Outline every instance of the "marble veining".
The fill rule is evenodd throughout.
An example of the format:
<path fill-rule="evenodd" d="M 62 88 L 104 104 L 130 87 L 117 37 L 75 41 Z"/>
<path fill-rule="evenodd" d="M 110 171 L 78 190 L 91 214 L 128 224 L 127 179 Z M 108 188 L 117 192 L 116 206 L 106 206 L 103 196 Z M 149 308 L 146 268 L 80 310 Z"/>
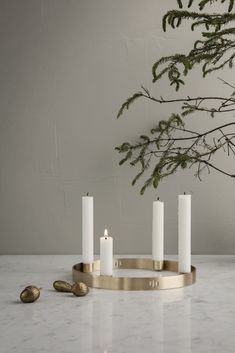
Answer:
<path fill-rule="evenodd" d="M 235 353 L 235 339 L 234 331 L 235 313 L 235 256 L 193 256 L 193 263 L 197 268 L 197 284 L 181 289 L 144 292 L 132 292 L 91 289 L 89 295 L 80 299 L 68 293 L 58 293 L 53 290 L 52 284 L 55 279 L 71 280 L 71 268 L 73 264 L 80 261 L 80 257 L 72 255 L 18 256 L 1 255 L 0 260 L 0 353 L 55 353 L 132 353 L 136 352 L 181 353 Z M 18 299 L 21 291 L 27 284 L 33 284 L 42 287 L 40 299 L 36 303 L 30 304 L 22 304 Z"/>

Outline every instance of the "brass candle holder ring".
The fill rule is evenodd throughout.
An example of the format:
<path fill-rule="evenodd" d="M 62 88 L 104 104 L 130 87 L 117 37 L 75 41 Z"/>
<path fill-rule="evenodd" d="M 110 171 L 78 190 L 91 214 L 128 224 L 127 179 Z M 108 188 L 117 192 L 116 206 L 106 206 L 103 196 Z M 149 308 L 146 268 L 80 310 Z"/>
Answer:
<path fill-rule="evenodd" d="M 73 266 L 73 278 L 74 282 L 84 282 L 88 287 L 104 289 L 133 291 L 136 290 L 158 290 L 179 288 L 194 284 L 196 280 L 196 268 L 191 265 L 191 272 L 187 273 L 178 273 L 178 262 L 169 260 L 160 261 L 154 261 L 149 258 L 121 258 L 113 260 L 113 269 L 136 269 L 156 271 L 165 271 L 176 272 L 176 275 L 145 277 L 103 276 L 93 273 L 100 270 L 100 260 L 97 260 L 90 264 L 79 263 Z"/>

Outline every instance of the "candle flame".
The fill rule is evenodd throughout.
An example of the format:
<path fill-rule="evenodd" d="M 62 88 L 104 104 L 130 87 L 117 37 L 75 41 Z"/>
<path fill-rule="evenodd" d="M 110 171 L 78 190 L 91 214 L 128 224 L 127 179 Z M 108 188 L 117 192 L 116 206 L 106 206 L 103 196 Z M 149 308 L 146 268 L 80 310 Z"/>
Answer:
<path fill-rule="evenodd" d="M 108 230 L 106 228 L 104 231 L 104 236 L 108 236 Z"/>

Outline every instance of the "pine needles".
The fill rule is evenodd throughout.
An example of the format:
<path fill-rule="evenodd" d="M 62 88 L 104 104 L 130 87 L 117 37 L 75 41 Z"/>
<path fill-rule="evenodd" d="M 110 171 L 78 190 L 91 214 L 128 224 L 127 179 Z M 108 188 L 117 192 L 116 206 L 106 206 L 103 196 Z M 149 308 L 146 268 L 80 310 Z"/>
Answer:
<path fill-rule="evenodd" d="M 172 113 L 168 119 L 162 120 L 147 134 L 142 134 L 135 143 L 124 142 L 115 149 L 124 156 L 120 161 L 120 165 L 127 163 L 133 167 L 139 167 L 139 171 L 132 182 L 133 186 L 142 177 L 149 173 L 141 188 L 142 195 L 149 186 L 157 188 L 164 178 L 174 174 L 179 170 L 189 169 L 196 166 L 194 175 L 201 180 L 201 174 L 206 169 L 209 174 L 212 169 L 225 175 L 235 178 L 235 174 L 222 169 L 213 162 L 213 158 L 218 151 L 222 150 L 235 159 L 235 122 L 220 125 L 210 130 L 202 132 L 185 129 L 185 119 L 190 115 L 197 112 L 205 112 L 213 118 L 217 115 L 230 112 L 235 112 L 234 84 L 220 80 L 234 90 L 229 97 L 217 97 L 212 96 L 202 97 L 189 97 L 174 99 L 157 98 L 151 95 L 148 89 L 142 86 L 142 90 L 135 93 L 123 103 L 118 113 L 118 119 L 139 98 L 147 99 L 159 104 L 169 104 L 177 102 L 181 105 L 181 114 Z M 179 53 L 160 58 L 152 66 L 153 83 L 161 80 L 163 76 L 167 75 L 170 84 L 178 91 L 185 82 L 185 78 L 197 65 L 201 65 L 202 74 L 204 78 L 209 74 L 225 67 L 233 68 L 235 56 L 235 29 L 232 25 L 235 20 L 235 13 L 232 12 L 235 0 L 203 0 L 198 2 L 191 0 L 186 3 L 187 9 L 197 3 L 200 12 L 184 10 L 185 1 L 177 0 L 179 9 L 168 11 L 164 16 L 162 22 L 164 32 L 169 26 L 174 29 L 182 25 L 183 21 L 191 21 L 191 30 L 201 29 L 201 37 L 193 43 L 193 46 L 189 53 Z M 201 11 L 216 3 L 227 4 L 227 13 L 207 13 Z"/>

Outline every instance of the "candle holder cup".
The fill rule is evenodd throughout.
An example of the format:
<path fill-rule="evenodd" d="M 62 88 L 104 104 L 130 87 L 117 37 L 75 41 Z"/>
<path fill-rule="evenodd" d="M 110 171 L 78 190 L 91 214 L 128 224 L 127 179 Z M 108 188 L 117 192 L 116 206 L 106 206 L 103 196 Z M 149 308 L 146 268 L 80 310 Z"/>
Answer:
<path fill-rule="evenodd" d="M 159 261 L 155 261 L 149 258 L 120 258 L 113 260 L 113 269 L 139 269 L 137 270 L 166 271 L 174 272 L 177 274 L 164 276 L 140 277 L 112 276 L 102 276 L 93 272 L 100 271 L 100 260 L 96 260 L 91 264 L 87 264 L 79 263 L 73 266 L 73 278 L 74 282 L 84 282 L 89 287 L 104 289 L 119 290 L 126 290 L 130 291 L 137 290 L 158 290 L 179 288 L 194 284 L 196 280 L 196 268 L 192 265 L 190 273 L 178 273 L 178 262 L 169 260 Z"/>

